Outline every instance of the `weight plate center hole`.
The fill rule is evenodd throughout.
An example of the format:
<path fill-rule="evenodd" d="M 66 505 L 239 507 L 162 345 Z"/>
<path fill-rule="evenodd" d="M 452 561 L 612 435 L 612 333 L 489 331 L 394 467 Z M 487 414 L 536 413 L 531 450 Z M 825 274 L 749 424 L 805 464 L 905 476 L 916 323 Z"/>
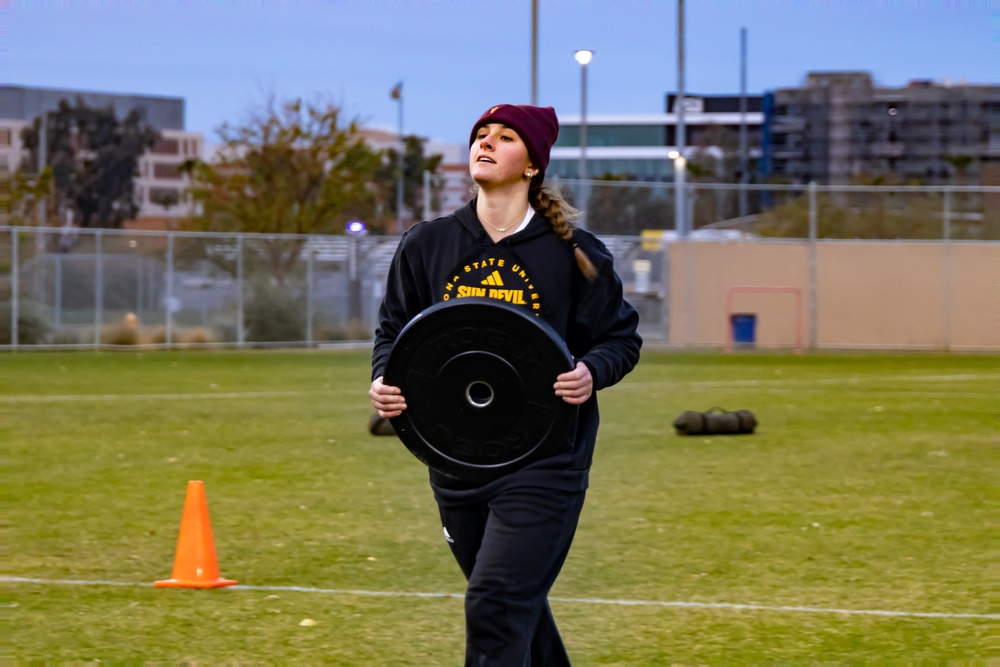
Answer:
<path fill-rule="evenodd" d="M 494 398 L 494 393 L 492 387 L 484 381 L 474 381 L 467 386 L 466 391 L 466 397 L 470 405 L 476 408 L 484 408 L 491 404 Z"/>

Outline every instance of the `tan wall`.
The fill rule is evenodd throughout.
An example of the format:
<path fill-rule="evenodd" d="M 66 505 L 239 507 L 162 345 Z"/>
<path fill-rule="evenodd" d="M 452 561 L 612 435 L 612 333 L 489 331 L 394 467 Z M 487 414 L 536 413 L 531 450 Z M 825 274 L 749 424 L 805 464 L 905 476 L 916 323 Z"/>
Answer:
<path fill-rule="evenodd" d="M 800 242 L 736 243 L 693 242 L 672 244 L 668 247 L 669 287 L 669 341 L 676 343 L 725 345 L 729 325 L 725 310 L 727 290 L 733 286 L 786 286 L 800 289 L 804 299 L 807 287 L 808 244 Z M 734 313 L 757 313 L 756 339 L 759 346 L 789 345 L 795 342 L 795 300 L 790 294 L 740 294 L 733 297 Z M 689 292 L 686 287 L 689 277 L 693 288 Z M 687 314 L 690 310 L 692 317 L 688 321 Z"/>
<path fill-rule="evenodd" d="M 818 347 L 1000 348 L 1000 243 L 853 242 L 827 241 L 816 244 L 816 343 Z M 671 343 L 720 346 L 726 344 L 730 325 L 727 316 L 727 294 L 734 285 L 792 288 L 801 296 L 801 308 L 797 308 L 796 292 L 757 293 L 733 293 L 731 313 L 755 313 L 757 347 L 787 347 L 795 344 L 800 320 L 802 342 L 807 346 L 813 338 L 811 330 L 809 276 L 810 248 L 806 241 L 672 243 L 668 248 L 669 296 L 669 339 Z"/>
<path fill-rule="evenodd" d="M 953 347 L 983 347 L 1000 350 L 1000 244 L 953 244 L 951 251 L 951 319 L 950 336 Z"/>
<path fill-rule="evenodd" d="M 902 346 L 944 347 L 943 250 L 938 244 L 884 243 L 867 244 L 831 242 L 819 246 L 817 267 L 818 283 L 818 330 L 817 342 L 820 347 L 843 345 Z"/>

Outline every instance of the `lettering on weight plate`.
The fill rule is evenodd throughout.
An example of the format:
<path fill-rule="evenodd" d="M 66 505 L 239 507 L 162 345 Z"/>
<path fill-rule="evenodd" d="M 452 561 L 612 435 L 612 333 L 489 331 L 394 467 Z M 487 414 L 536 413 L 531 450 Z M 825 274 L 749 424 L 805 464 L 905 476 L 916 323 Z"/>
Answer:
<path fill-rule="evenodd" d="M 455 437 L 449 444 L 447 451 L 451 457 L 464 462 L 474 462 L 479 446 L 478 442 L 467 438 L 459 437 Z"/>
<path fill-rule="evenodd" d="M 464 327 L 462 328 L 452 329 L 438 334 L 432 339 L 428 339 L 428 346 L 438 354 L 440 359 L 450 359 L 454 352 L 466 349 L 477 340 L 480 333 L 476 328 L 470 327 Z"/>
<path fill-rule="evenodd" d="M 508 330 L 501 328 L 488 325 L 482 326 L 483 342 L 487 350 L 503 351 L 504 353 L 520 351 L 522 348 L 517 344 L 520 339 L 516 339 Z"/>
<path fill-rule="evenodd" d="M 480 330 L 482 336 L 481 343 L 488 349 L 493 351 L 502 352 L 503 356 L 510 361 L 520 362 L 534 353 L 532 349 L 523 345 L 523 339 L 512 335 L 507 329 L 485 325 Z"/>
<path fill-rule="evenodd" d="M 514 434 L 498 439 L 488 440 L 476 445 L 475 457 L 470 457 L 475 464 L 488 464 L 512 461 L 523 455 L 530 449 L 530 445 L 522 435 Z M 473 454 L 473 452 L 466 452 L 466 454 Z"/>

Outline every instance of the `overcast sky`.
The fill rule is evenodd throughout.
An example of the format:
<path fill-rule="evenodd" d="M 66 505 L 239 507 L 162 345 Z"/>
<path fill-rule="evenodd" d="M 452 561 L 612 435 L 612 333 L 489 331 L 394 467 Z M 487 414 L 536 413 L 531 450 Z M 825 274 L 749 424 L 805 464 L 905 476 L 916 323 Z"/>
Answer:
<path fill-rule="evenodd" d="M 211 143 L 221 122 L 239 120 L 243 111 L 269 93 L 337 103 L 367 125 L 396 128 L 398 105 L 388 94 L 397 81 L 404 81 L 404 131 L 450 142 L 466 142 L 471 124 L 489 105 L 531 102 L 531 0 L 329 0 L 134 0 L 46 1 L 0 0 L 2 83 L 99 91 L 185 97 L 187 128 L 204 132 Z M 1000 4 L 992 0 L 688 0 L 686 4 L 686 90 L 698 94 L 738 93 L 740 83 L 739 32 L 748 29 L 748 89 L 751 94 L 801 84 L 807 72 L 821 70 L 867 70 L 883 86 L 901 86 L 916 78 L 997 84 L 1000 70 Z M 596 51 L 588 72 L 588 114 L 662 113 L 665 93 L 677 86 L 677 15 L 676 0 L 539 0 L 539 104 L 553 105 L 562 114 L 580 113 L 580 67 L 572 57 L 577 48 Z"/>

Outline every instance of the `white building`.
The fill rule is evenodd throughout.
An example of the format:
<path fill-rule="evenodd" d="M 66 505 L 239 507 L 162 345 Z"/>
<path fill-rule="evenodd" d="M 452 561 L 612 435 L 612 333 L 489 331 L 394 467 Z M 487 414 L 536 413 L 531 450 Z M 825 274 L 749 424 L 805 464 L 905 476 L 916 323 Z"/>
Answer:
<path fill-rule="evenodd" d="M 637 114 L 587 115 L 586 120 L 586 179 L 593 179 L 611 175 L 635 181 L 673 181 L 673 164 L 669 154 L 677 149 L 677 130 L 679 118 L 676 107 L 676 94 L 667 94 L 666 114 Z M 761 95 L 746 96 L 746 113 L 740 113 L 740 96 L 725 95 L 700 96 L 684 95 L 686 158 L 701 150 L 717 157 L 722 154 L 717 142 L 720 137 L 737 138 L 741 125 L 746 125 L 749 158 L 756 160 L 760 153 L 760 137 L 764 116 Z M 582 119 L 580 115 L 560 115 L 560 133 L 551 153 L 547 176 L 571 179 L 580 179 L 582 132 Z"/>
<path fill-rule="evenodd" d="M 21 132 L 29 124 L 25 121 L 10 119 L 0 119 L 0 176 L 5 177 L 15 171 L 20 163 L 23 152 L 23 143 L 21 137 Z"/>
<path fill-rule="evenodd" d="M 186 191 L 190 177 L 180 173 L 180 167 L 186 160 L 203 159 L 205 148 L 203 135 L 198 132 L 168 129 L 162 130 L 160 138 L 153 147 L 141 157 L 135 182 L 135 197 L 140 209 L 136 221 L 141 226 L 148 226 L 150 220 L 178 219 L 191 212 L 191 202 Z"/>
<path fill-rule="evenodd" d="M 94 108 L 112 108 L 118 118 L 122 118 L 133 110 L 138 110 L 144 121 L 159 132 L 161 137 L 157 144 L 140 158 L 135 183 L 135 200 L 140 209 L 134 226 L 169 226 L 169 222 L 189 213 L 190 202 L 185 193 L 186 181 L 179 171 L 180 165 L 188 159 L 200 158 L 205 145 L 201 133 L 184 130 L 185 102 L 183 98 L 16 86 L 0 86 L 0 175 L 11 174 L 19 168 L 24 157 L 24 148 L 21 138 L 21 131 L 43 113 L 55 111 L 62 100 L 72 104 L 79 100 Z"/>
<path fill-rule="evenodd" d="M 431 141 L 425 144 L 425 154 L 432 155 L 440 153 L 443 157 L 438 169 L 442 184 L 440 192 L 440 211 L 436 212 L 437 215 L 446 215 L 464 206 L 472 198 L 474 183 L 469 172 L 469 148 L 461 144 L 454 144 Z"/>
<path fill-rule="evenodd" d="M 430 209 L 425 216 L 423 211 L 416 212 L 416 218 L 432 218 L 446 215 L 463 206 L 472 196 L 473 185 L 468 166 L 468 148 L 460 144 L 447 143 L 434 140 L 426 140 L 424 144 L 424 156 L 443 155 L 436 176 L 439 188 L 438 209 Z M 394 131 L 375 128 L 364 128 L 362 132 L 370 145 L 379 149 L 400 149 L 399 135 Z"/>
<path fill-rule="evenodd" d="M 160 133 L 160 140 L 140 158 L 134 183 L 136 204 L 139 208 L 136 220 L 125 223 L 130 228 L 169 228 L 192 211 L 192 203 L 187 191 L 190 178 L 180 172 L 181 164 L 192 159 L 211 161 L 221 146 L 206 144 L 203 134 L 184 129 L 185 102 L 183 98 L 16 86 L 0 86 L 0 177 L 11 174 L 18 169 L 24 158 L 24 148 L 21 139 L 21 131 L 43 113 L 54 111 L 63 100 L 73 103 L 79 100 L 94 108 L 112 107 L 119 119 L 137 109 L 145 122 Z M 443 158 L 438 170 L 439 210 L 417 211 L 415 218 L 434 217 L 448 213 L 464 205 L 470 199 L 473 184 L 468 172 L 468 152 L 465 146 L 427 140 L 424 147 L 426 155 L 442 154 Z M 401 144 L 395 131 L 363 127 L 362 133 L 370 145 L 377 149 L 396 148 Z"/>

